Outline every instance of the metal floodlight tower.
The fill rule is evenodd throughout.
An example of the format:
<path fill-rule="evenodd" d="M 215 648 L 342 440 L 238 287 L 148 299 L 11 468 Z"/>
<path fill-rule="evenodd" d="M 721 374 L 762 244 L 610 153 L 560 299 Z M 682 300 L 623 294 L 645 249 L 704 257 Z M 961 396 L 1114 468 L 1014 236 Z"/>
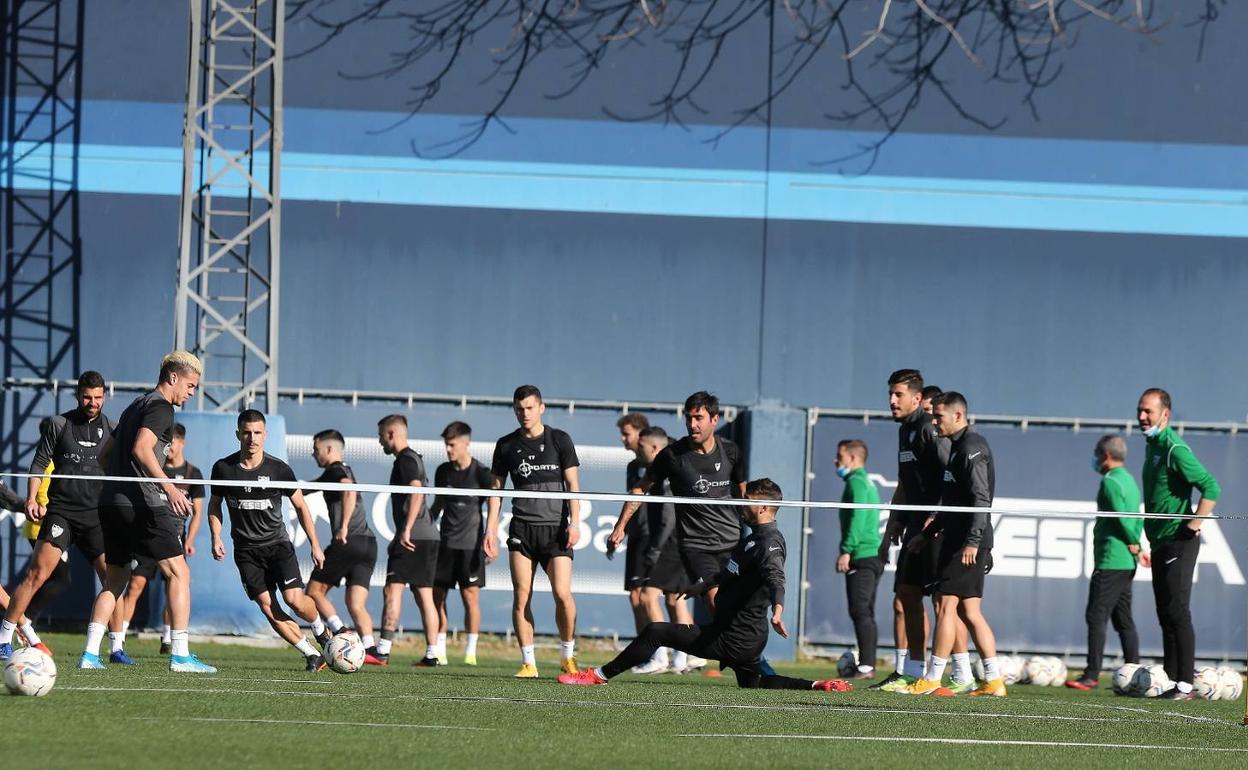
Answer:
<path fill-rule="evenodd" d="M 175 348 L 194 351 L 206 365 L 198 397 L 199 409 L 237 411 L 263 396 L 266 410 L 277 411 L 279 277 L 280 273 L 280 189 L 285 0 L 190 0 L 189 68 L 183 143 L 183 180 L 179 242 L 179 271 L 175 310 Z"/>

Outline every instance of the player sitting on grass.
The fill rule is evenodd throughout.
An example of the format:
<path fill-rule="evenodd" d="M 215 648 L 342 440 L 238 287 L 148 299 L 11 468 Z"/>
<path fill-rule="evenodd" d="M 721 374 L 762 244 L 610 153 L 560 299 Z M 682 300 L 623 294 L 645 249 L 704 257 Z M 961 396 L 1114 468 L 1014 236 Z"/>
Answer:
<path fill-rule="evenodd" d="M 557 680 L 563 685 L 598 685 L 651 659 L 657 649 L 665 646 L 691 654 L 720 661 L 721 667 L 734 669 L 739 687 L 747 688 L 846 691 L 852 689 L 846 681 L 836 679 L 816 681 L 762 673 L 761 658 L 768 636 L 768 624 L 785 639 L 789 636 L 782 619 L 785 588 L 784 565 L 787 546 L 775 523 L 777 508 L 764 502 L 783 499 L 781 490 L 772 480 L 763 478 L 746 485 L 746 498 L 761 503 L 738 508 L 752 532 L 740 541 L 723 570 L 710 581 L 700 581 L 688 590 L 689 595 L 701 595 L 718 586 L 713 622 L 704 626 L 651 622 L 626 649 L 604 666 L 561 675 Z"/>

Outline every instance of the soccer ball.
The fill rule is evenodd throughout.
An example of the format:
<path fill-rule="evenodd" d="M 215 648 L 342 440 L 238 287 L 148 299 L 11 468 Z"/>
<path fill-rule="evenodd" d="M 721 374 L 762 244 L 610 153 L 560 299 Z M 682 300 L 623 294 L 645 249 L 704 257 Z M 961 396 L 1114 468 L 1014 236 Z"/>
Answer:
<path fill-rule="evenodd" d="M 1221 687 L 1220 671 L 1212 667 L 1203 667 L 1197 671 L 1193 685 L 1195 693 L 1203 699 L 1210 700 L 1219 699 Z"/>
<path fill-rule="evenodd" d="M 1055 675 L 1049 686 L 1059 687 L 1063 687 L 1068 676 L 1068 670 L 1063 660 L 1055 656 L 1049 657 Z"/>
<path fill-rule="evenodd" d="M 4 666 L 3 676 L 4 684 L 9 693 L 13 695 L 42 696 L 50 692 L 56 682 L 57 670 L 54 660 L 40 650 L 33 647 L 26 647 L 14 653 Z"/>
<path fill-rule="evenodd" d="M 1219 667 L 1218 670 L 1220 686 L 1218 692 L 1219 699 L 1226 700 L 1238 700 L 1243 694 L 1244 683 L 1243 678 L 1239 672 L 1235 669 L 1230 667 Z"/>
<path fill-rule="evenodd" d="M 838 675 L 843 678 L 851 677 L 857 673 L 857 668 L 858 664 L 856 655 L 853 650 L 846 650 L 839 658 L 837 664 Z"/>
<path fill-rule="evenodd" d="M 1120 695 L 1127 696 L 1132 694 L 1131 687 L 1135 673 L 1141 666 L 1135 663 L 1127 663 L 1116 669 L 1112 676 L 1113 690 L 1115 694 Z"/>
<path fill-rule="evenodd" d="M 1137 697 L 1157 697 L 1170 688 L 1172 684 L 1162 665 L 1154 665 L 1145 667 L 1141 666 L 1133 675 L 1130 688 L 1131 694 Z"/>
<path fill-rule="evenodd" d="M 972 662 L 972 671 L 973 675 L 977 681 L 982 682 L 987 681 L 983 662 L 981 658 L 977 656 Z"/>
<path fill-rule="evenodd" d="M 1040 686 L 1050 686 L 1057 678 L 1057 672 L 1053 664 L 1053 658 L 1038 656 L 1030 659 L 1024 664 L 1024 680 L 1028 683 Z"/>
<path fill-rule="evenodd" d="M 1021 682 L 1023 675 L 1023 666 L 1022 659 L 1018 656 L 1002 655 L 998 657 L 998 665 L 1001 676 L 1005 684 L 1009 685 Z"/>
<path fill-rule="evenodd" d="M 325 647 L 324 656 L 329 667 L 337 673 L 347 674 L 356 672 L 364 665 L 365 648 L 358 634 L 353 631 L 341 631 L 332 637 Z"/>

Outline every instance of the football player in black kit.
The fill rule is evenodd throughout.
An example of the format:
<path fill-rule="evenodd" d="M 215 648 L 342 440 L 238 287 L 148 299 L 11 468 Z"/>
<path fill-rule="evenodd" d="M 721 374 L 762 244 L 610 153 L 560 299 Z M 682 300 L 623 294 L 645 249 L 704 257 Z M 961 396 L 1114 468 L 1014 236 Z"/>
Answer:
<path fill-rule="evenodd" d="M 300 626 L 278 606 L 276 596 L 280 593 L 287 606 L 312 625 L 314 634 L 321 635 L 325 630 L 317 615 L 315 602 L 304 593 L 302 577 L 293 546 L 285 527 L 282 498 L 289 497 L 309 542 L 314 566 L 319 570 L 324 567 L 325 559 L 316 536 L 313 518 L 299 489 L 214 485 L 208 508 L 213 558 L 219 561 L 225 557 L 226 549 L 221 536 L 223 514 L 220 507 L 224 499 L 229 511 L 235 562 L 248 598 L 256 603 L 274 630 L 305 657 L 305 671 L 316 672 L 326 667 L 323 658 L 306 639 Z M 264 415 L 257 410 L 249 409 L 240 413 L 236 421 L 240 450 L 217 461 L 212 468 L 211 480 L 251 482 L 276 481 L 295 482 L 295 476 L 288 464 L 264 452 L 267 431 Z"/>
<path fill-rule="evenodd" d="M 761 656 L 771 628 L 786 639 L 789 635 L 782 618 L 785 595 L 785 571 L 786 542 L 775 524 L 777 508 L 766 503 L 782 499 L 781 489 L 769 479 L 758 479 L 747 484 L 745 497 L 760 504 L 740 507 L 741 516 L 752 532 L 740 541 L 720 572 L 688 589 L 689 595 L 703 595 L 714 587 L 719 591 L 712 622 L 703 626 L 653 622 L 615 658 L 603 666 L 559 676 L 558 683 L 572 685 L 604 685 L 612 678 L 650 659 L 658 647 L 667 646 L 692 654 L 720 661 L 721 667 L 733 669 L 739 686 L 745 688 L 842 691 L 853 689 L 848 683 L 836 679 L 815 681 L 764 673 Z"/>
<path fill-rule="evenodd" d="M 740 519 L 732 506 L 716 505 L 715 500 L 744 497 L 745 488 L 745 470 L 740 450 L 736 444 L 715 435 L 720 415 L 718 398 L 708 392 L 700 391 L 689 396 L 684 405 L 684 414 L 688 435 L 660 452 L 644 477 L 633 490 L 633 494 L 661 493 L 663 481 L 669 481 L 672 495 L 678 497 L 699 497 L 708 500 L 703 504 L 677 504 L 676 509 L 681 557 L 689 582 L 708 581 L 722 570 L 741 537 Z M 639 507 L 638 502 L 629 502 L 624 505 L 616 525 L 608 541 L 615 548 L 624 540 L 629 524 Z M 718 589 L 712 586 L 705 593 L 708 604 L 713 608 Z"/>
<path fill-rule="evenodd" d="M 106 576 L 103 539 L 98 509 L 100 482 L 65 479 L 57 479 L 58 475 L 91 476 L 103 475 L 98 453 L 112 436 L 114 424 L 102 411 L 105 398 L 105 380 L 99 372 L 86 371 L 79 378 L 75 393 L 78 405 L 66 413 L 44 419 L 40 425 L 40 438 L 29 473 L 42 474 L 51 462 L 54 466 L 46 507 L 39 504 L 37 497 L 43 478 L 31 475 L 24 510 L 28 519 L 42 522 L 33 555 L 23 579 L 15 588 L 0 626 L 0 661 L 11 656 L 14 631 L 20 627 L 28 641 L 37 636 L 24 615 L 35 595 L 61 563 L 62 556 L 72 543 L 94 568 L 102 581 Z"/>
<path fill-rule="evenodd" d="M 983 661 L 985 682 L 969 695 L 1004 697 L 1007 693 L 999 671 L 994 634 L 981 610 L 985 579 L 992 566 L 993 529 L 990 514 L 942 512 L 907 546 L 912 553 L 921 551 L 929 541 L 938 541 L 939 548 L 933 587 L 937 609 L 937 625 L 930 656 L 923 678 L 908 687 L 909 694 L 931 694 L 940 689 L 947 658 L 954 647 L 958 617 L 966 624 Z M 995 466 L 989 445 L 982 436 L 971 431 L 967 419 L 967 402 L 960 393 L 949 390 L 933 399 L 933 418 L 938 434 L 951 440 L 949 459 L 943 478 L 941 501 L 942 506 L 991 508 L 995 490 Z"/>
<path fill-rule="evenodd" d="M 534 678 L 538 677 L 533 647 L 532 584 L 538 564 L 543 568 L 551 584 L 561 645 L 561 670 L 565 673 L 576 673 L 575 646 L 576 607 L 571 588 L 573 550 L 579 539 L 580 501 L 513 498 L 507 542 L 513 590 L 513 619 L 523 663 L 515 678 Z M 572 439 L 563 431 L 542 425 L 545 408 L 539 388 L 523 384 L 513 393 L 513 411 L 521 427 L 497 441 L 491 468 L 494 489 L 502 489 L 509 475 L 516 490 L 579 492 L 579 462 Z M 484 544 L 485 555 L 492 560 L 498 553 L 498 533 L 501 498 L 492 496 L 488 502 L 488 514 Z"/>

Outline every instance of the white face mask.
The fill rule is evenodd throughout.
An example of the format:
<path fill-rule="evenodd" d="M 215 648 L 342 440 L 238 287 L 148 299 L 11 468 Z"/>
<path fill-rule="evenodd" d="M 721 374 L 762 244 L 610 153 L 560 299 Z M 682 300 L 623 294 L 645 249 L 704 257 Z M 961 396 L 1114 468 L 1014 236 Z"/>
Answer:
<path fill-rule="evenodd" d="M 1147 438 L 1152 438 L 1158 435 L 1161 429 L 1159 426 L 1155 425 L 1143 431 L 1143 435 Z"/>

